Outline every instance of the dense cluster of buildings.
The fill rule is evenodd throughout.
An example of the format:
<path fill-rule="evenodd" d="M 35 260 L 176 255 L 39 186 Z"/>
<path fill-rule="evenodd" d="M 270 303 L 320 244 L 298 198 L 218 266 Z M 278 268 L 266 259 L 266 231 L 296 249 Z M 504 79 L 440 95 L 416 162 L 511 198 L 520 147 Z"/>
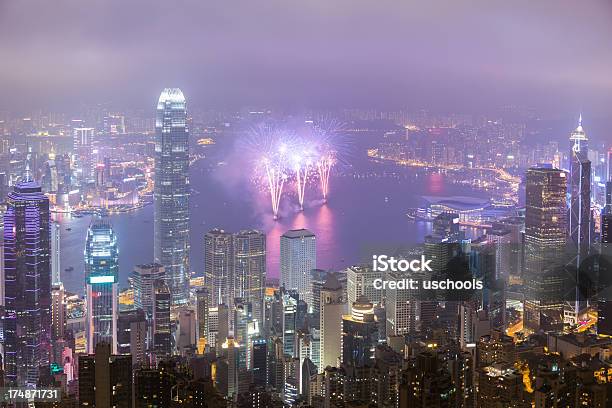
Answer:
<path fill-rule="evenodd" d="M 49 406 L 128 407 L 382 407 L 605 407 L 612 398 L 612 301 L 606 293 L 611 264 L 612 171 L 608 170 L 604 203 L 594 193 L 588 139 L 581 123 L 570 137 L 569 170 L 560 169 L 559 160 L 530 167 L 525 173 L 525 211 L 488 220 L 491 225 L 476 238 L 468 239 L 459 221 L 463 215 L 446 209 L 433 215 L 431 231 L 419 246 L 402 250 L 401 256 L 430 258 L 433 272 L 382 272 L 363 264 L 336 271 L 317 269 L 317 236 L 307 229 L 288 230 L 280 238 L 280 284 L 272 286 L 266 276 L 266 234 L 256 230 L 227 231 L 214 228 L 204 236 L 204 283 L 190 285 L 189 135 L 185 98 L 179 89 L 165 89 L 158 100 L 154 152 L 154 245 L 152 258 L 134 267 L 130 280 L 134 304 L 120 308 L 118 299 L 119 241 L 109 218 L 93 218 L 85 239 L 84 263 L 86 294 L 84 300 L 65 291 L 58 268 L 59 232 L 50 217 L 54 191 L 44 177 L 42 186 L 28 169 L 7 195 L 2 227 L 2 385 L 18 387 L 58 387 L 62 398 Z M 484 290 L 461 293 L 440 292 L 432 296 L 396 287 L 376 289 L 376 280 L 400 280 L 408 277 L 423 280 L 472 278 L 484 281 Z M 85 181 L 96 175 L 89 147 L 93 130 L 74 128 Z M 115 116 L 107 118 L 109 132 L 120 132 L 124 122 Z"/>

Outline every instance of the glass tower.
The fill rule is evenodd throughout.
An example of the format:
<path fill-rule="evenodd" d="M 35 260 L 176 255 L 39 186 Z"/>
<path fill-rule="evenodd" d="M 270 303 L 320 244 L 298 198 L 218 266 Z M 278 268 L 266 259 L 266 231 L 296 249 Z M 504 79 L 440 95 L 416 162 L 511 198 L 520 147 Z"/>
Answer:
<path fill-rule="evenodd" d="M 312 308 L 311 270 L 316 269 L 316 241 L 315 234 L 306 229 L 299 229 L 297 230 L 290 230 L 283 234 L 280 239 L 280 269 L 281 285 L 288 290 L 295 290 L 299 293 L 300 299 L 305 301 Z"/>
<path fill-rule="evenodd" d="M 556 328 L 561 327 L 563 322 L 563 295 L 564 277 L 559 264 L 566 245 L 567 218 L 566 195 L 567 190 L 566 173 L 560 170 L 549 168 L 532 168 L 527 171 L 526 181 L 525 252 L 525 279 L 527 292 L 524 307 L 524 325 L 533 330 Z"/>
<path fill-rule="evenodd" d="M 87 324 L 88 346 L 89 353 L 93 353 L 98 343 L 106 343 L 111 346 L 113 354 L 116 354 L 117 312 L 118 253 L 117 237 L 109 223 L 102 221 L 94 221 L 88 230 L 85 251 L 85 271 L 87 282 Z"/>
<path fill-rule="evenodd" d="M 51 317 L 51 242 L 49 200 L 42 192 L 41 186 L 35 182 L 27 181 L 16 185 L 8 196 L 7 209 L 4 215 L 4 232 L 5 308 L 5 376 L 7 385 L 36 387 L 39 376 L 40 367 L 47 364 L 50 347 Z"/>
<path fill-rule="evenodd" d="M 165 88 L 160 96 L 157 104 L 156 121 L 154 209 L 154 260 L 166 268 L 166 278 L 174 304 L 187 304 L 189 293 L 189 166 L 188 130 L 186 120 L 186 102 L 180 88 Z"/>

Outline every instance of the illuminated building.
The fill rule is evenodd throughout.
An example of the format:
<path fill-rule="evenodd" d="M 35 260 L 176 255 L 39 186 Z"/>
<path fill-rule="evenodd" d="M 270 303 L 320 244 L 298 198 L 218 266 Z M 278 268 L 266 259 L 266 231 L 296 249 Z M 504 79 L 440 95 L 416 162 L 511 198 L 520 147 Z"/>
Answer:
<path fill-rule="evenodd" d="M 161 264 L 151 263 L 153 264 L 135 265 L 132 274 L 132 279 L 134 291 L 134 304 L 135 308 L 143 310 L 146 314 L 148 320 L 151 321 L 153 317 L 154 305 L 153 303 L 155 286 L 155 282 L 159 280 L 164 280 L 165 276 L 165 268 Z"/>
<path fill-rule="evenodd" d="M 535 330 L 547 327 L 559 327 L 563 322 L 563 303 L 562 299 L 564 278 L 560 270 L 560 255 L 565 250 L 567 225 L 566 194 L 567 189 L 566 174 L 560 170 L 549 168 L 532 168 L 527 171 L 526 182 L 525 250 L 525 267 L 526 297 L 524 307 L 524 323 L 526 327 Z"/>
<path fill-rule="evenodd" d="M 221 393 L 230 399 L 234 399 L 240 391 L 238 387 L 248 387 L 248 383 L 242 385 L 240 381 L 245 382 L 244 373 L 246 372 L 246 368 L 242 363 L 241 357 L 244 346 L 240 344 L 231 337 L 228 337 L 221 347 L 221 357 L 217 362 L 217 377 L 218 387 Z"/>
<path fill-rule="evenodd" d="M 88 346 L 89 354 L 93 353 L 98 343 L 110 344 L 113 355 L 117 353 L 117 319 L 118 307 L 117 303 L 118 291 L 117 285 L 118 279 L 118 250 L 116 234 L 108 222 L 102 221 L 93 221 L 88 230 L 85 251 L 85 271 L 87 282 L 87 326 Z"/>
<path fill-rule="evenodd" d="M 170 291 L 168 287 L 162 279 L 155 282 L 153 301 L 154 308 L 153 315 L 153 345 L 154 351 L 158 358 L 162 358 L 171 355 L 172 351 L 172 344 L 171 321 L 170 313 L 172 298 Z"/>
<path fill-rule="evenodd" d="M 342 363 L 357 366 L 363 366 L 372 363 L 374 358 L 374 351 L 378 341 L 378 324 L 375 318 L 373 305 L 365 296 L 361 296 L 351 305 L 351 314 L 343 316 L 342 321 Z"/>
<path fill-rule="evenodd" d="M 131 310 L 120 311 L 118 316 L 117 349 L 117 354 L 128 354 L 132 356 L 132 364 L 135 366 L 142 366 L 146 361 L 146 356 L 147 322 L 145 312 L 141 309 L 129 309 Z"/>
<path fill-rule="evenodd" d="M 16 185 L 8 195 L 7 208 L 4 214 L 4 285 L 5 289 L 4 354 L 5 377 L 7 385 L 28 386 L 36 386 L 39 376 L 39 367 L 48 363 L 48 348 L 50 344 L 51 328 L 51 242 L 49 200 L 42 192 L 40 185 L 34 182 L 26 181 Z"/>
<path fill-rule="evenodd" d="M 232 234 L 220 229 L 213 229 L 206 234 L 204 238 L 204 267 L 205 281 L 211 291 L 211 298 L 210 307 L 216 307 L 220 304 L 231 306 L 233 302 L 234 281 L 233 276 L 233 243 Z"/>
<path fill-rule="evenodd" d="M 94 166 L 93 151 L 93 145 L 95 129 L 93 128 L 78 127 L 74 129 L 73 140 L 73 150 L 76 156 L 77 162 L 77 167 L 80 172 L 79 180 L 86 183 L 93 179 Z"/>
<path fill-rule="evenodd" d="M 363 265 L 361 266 L 354 266 L 347 268 L 346 272 L 347 280 L 347 301 L 349 305 L 351 305 L 356 302 L 359 297 L 364 296 L 374 304 L 380 304 L 384 295 L 384 289 L 374 289 L 374 280 L 384 278 L 384 272 L 378 271 L 374 271 L 370 265 Z"/>
<path fill-rule="evenodd" d="M 79 402 L 81 406 L 127 408 L 132 407 L 132 358 L 128 355 L 112 355 L 110 344 L 100 343 L 95 347 L 95 354 L 83 355 L 78 356 Z"/>
<path fill-rule="evenodd" d="M 419 322 L 418 313 L 419 309 L 415 291 L 403 289 L 398 289 L 396 287 L 386 289 L 385 307 L 386 311 L 386 330 L 387 336 L 405 335 L 415 331 Z M 405 278 L 405 275 L 399 272 L 392 272 L 387 275 L 387 280 L 400 280 Z"/>
<path fill-rule="evenodd" d="M 432 407 L 453 406 L 449 402 L 455 399 L 455 394 L 457 390 L 451 382 L 450 374 L 443 366 L 441 361 L 435 352 L 427 351 L 418 354 L 416 358 L 416 362 L 405 372 L 403 381 L 399 389 L 407 388 L 406 392 L 400 392 L 400 406 L 419 407 Z"/>
<path fill-rule="evenodd" d="M 315 234 L 305 229 L 299 229 L 286 231 L 280 238 L 280 271 L 281 285 L 288 290 L 296 290 L 299 294 L 299 298 L 312 307 L 312 298 L 310 278 L 311 278 L 311 271 L 316 268 L 316 241 Z"/>
<path fill-rule="evenodd" d="M 165 88 L 160 96 L 157 104 L 156 123 L 155 168 L 154 199 L 154 261 L 166 267 L 166 281 L 172 295 L 172 301 L 176 304 L 187 303 L 189 296 L 189 279 L 190 275 L 189 262 L 189 198 L 190 194 L 189 179 L 189 157 L 188 134 L 186 119 L 186 102 L 180 88 Z"/>
<path fill-rule="evenodd" d="M 281 317 L 283 350 L 284 354 L 293 357 L 296 352 L 297 330 L 297 312 L 299 301 L 299 294 L 295 291 L 285 291 L 283 290 L 281 295 L 282 313 Z"/>
<path fill-rule="evenodd" d="M 61 283 L 61 272 L 60 251 L 61 225 L 55 221 L 51 226 L 51 260 L 52 280 L 52 284 L 56 285 Z"/>
<path fill-rule="evenodd" d="M 477 375 L 478 381 L 477 406 L 482 407 L 489 408 L 501 406 L 511 408 L 527 408 L 532 406 L 529 403 L 523 400 L 523 378 L 522 374 L 513 368 L 511 364 L 503 363 L 496 363 L 478 370 Z"/>
<path fill-rule="evenodd" d="M 210 308 L 209 304 L 210 300 L 208 289 L 204 288 L 196 290 L 196 300 L 197 324 L 198 354 L 203 354 L 204 347 L 210 347 L 214 345 L 209 338 L 209 332 L 210 316 L 209 318 Z"/>
<path fill-rule="evenodd" d="M 51 324 L 52 332 L 51 338 L 54 340 L 60 340 L 64 338 L 66 319 L 66 307 L 64 299 L 65 293 L 64 288 L 62 283 L 52 285 L 52 303 L 51 312 L 52 320 Z"/>
<path fill-rule="evenodd" d="M 234 298 L 240 298 L 252 305 L 253 311 L 253 318 L 262 324 L 263 320 L 263 305 L 264 291 L 266 280 L 266 236 L 261 232 L 254 230 L 244 230 L 233 235 L 233 251 L 234 259 L 233 263 L 234 271 Z"/>
<path fill-rule="evenodd" d="M 336 367 L 341 357 L 342 349 L 342 317 L 346 312 L 347 306 L 344 297 L 344 291 L 335 274 L 330 274 L 321 292 L 320 308 L 320 329 L 321 333 L 320 342 L 320 355 L 321 363 L 318 370 L 322 372 L 327 366 Z"/>
<path fill-rule="evenodd" d="M 601 228 L 601 244 L 612 244 L 612 213 L 602 215 Z"/>

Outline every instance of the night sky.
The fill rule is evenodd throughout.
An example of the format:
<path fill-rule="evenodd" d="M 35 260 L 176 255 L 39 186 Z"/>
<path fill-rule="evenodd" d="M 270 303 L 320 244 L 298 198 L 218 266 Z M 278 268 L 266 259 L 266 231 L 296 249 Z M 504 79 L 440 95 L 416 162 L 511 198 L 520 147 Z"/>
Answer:
<path fill-rule="evenodd" d="M 180 86 L 193 106 L 223 108 L 249 106 L 422 108 L 461 111 L 479 110 L 494 105 L 517 103 L 531 105 L 545 110 L 584 111 L 605 115 L 612 104 L 612 3 L 608 0 L 391 0 L 259 0 L 195 1 L 107 0 L 92 1 L 0 0 L 0 109 L 73 108 L 85 103 L 107 102 L 123 108 L 149 108 L 163 87 Z"/>

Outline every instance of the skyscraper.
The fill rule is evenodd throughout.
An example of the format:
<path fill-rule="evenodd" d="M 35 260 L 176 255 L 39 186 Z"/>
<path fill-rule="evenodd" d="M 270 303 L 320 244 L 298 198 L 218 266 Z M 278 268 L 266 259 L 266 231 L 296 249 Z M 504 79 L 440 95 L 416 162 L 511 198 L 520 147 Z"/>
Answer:
<path fill-rule="evenodd" d="M 163 280 L 158 280 L 155 284 L 155 289 L 153 301 L 154 303 L 153 328 L 153 345 L 155 354 L 160 358 L 162 358 L 170 355 L 172 350 L 172 340 L 170 311 L 171 301 L 172 297 L 169 288 Z"/>
<path fill-rule="evenodd" d="M 296 230 L 290 230 L 283 234 L 280 239 L 280 271 L 281 285 L 288 290 L 296 290 L 299 294 L 299 298 L 312 307 L 312 296 L 310 280 L 311 276 L 311 271 L 316 268 L 316 243 L 315 234 L 306 229 L 298 229 Z"/>
<path fill-rule="evenodd" d="M 172 297 L 172 302 L 176 304 L 186 304 L 189 296 L 189 279 L 190 275 L 189 264 L 189 157 L 188 134 L 186 119 L 186 102 L 180 88 L 165 88 L 160 96 L 157 104 L 156 125 L 154 205 L 154 261 L 163 265 L 166 269 L 166 278 Z"/>
<path fill-rule="evenodd" d="M 560 255 L 565 250 L 567 225 L 566 194 L 567 188 L 566 173 L 560 170 L 549 168 L 532 168 L 527 171 L 526 182 L 525 250 L 525 280 L 527 288 L 524 310 L 524 323 L 526 327 L 536 330 L 547 327 L 557 327 L 562 324 L 563 312 L 562 292 L 563 288 L 563 278 L 559 270 Z"/>
<path fill-rule="evenodd" d="M 154 306 L 153 302 L 154 296 L 154 286 L 156 281 L 165 279 L 165 269 L 161 264 L 151 263 L 153 264 L 138 265 L 134 266 L 132 276 L 134 291 L 134 304 L 135 308 L 143 310 L 146 314 L 147 320 L 151 321 L 153 317 Z"/>
<path fill-rule="evenodd" d="M 51 258 L 52 280 L 52 284 L 55 285 L 59 284 L 61 281 L 61 273 L 60 250 L 60 243 L 61 233 L 60 235 L 61 228 L 60 223 L 54 222 L 51 226 Z"/>
<path fill-rule="evenodd" d="M 375 318 L 373 305 L 366 297 L 362 295 L 351 305 L 351 314 L 343 316 L 342 321 L 342 363 L 358 366 L 363 366 L 371 363 L 374 358 L 374 351 L 378 341 L 378 324 Z"/>
<path fill-rule="evenodd" d="M 109 344 L 101 343 L 95 349 L 95 354 L 80 355 L 78 363 L 79 375 L 79 401 L 82 406 L 127 408 L 132 406 L 132 358 L 128 355 L 114 355 Z"/>
<path fill-rule="evenodd" d="M 224 304 L 230 306 L 233 304 L 234 281 L 233 276 L 233 238 L 231 234 L 220 229 L 213 229 L 206 234 L 204 238 L 204 267 L 205 279 L 207 286 L 212 289 L 210 294 L 211 298 L 210 307 L 215 307 L 220 304 Z"/>
<path fill-rule="evenodd" d="M 588 158 L 588 139 L 582 125 L 582 117 L 580 117 L 579 125 L 570 135 L 570 168 L 568 184 L 568 188 L 570 195 L 570 203 L 568 223 L 568 233 L 573 254 L 573 264 L 578 272 L 581 263 L 588 255 L 592 239 L 591 238 L 591 162 Z M 576 316 L 584 306 L 579 298 L 577 284 L 576 293 L 576 298 L 574 307 Z"/>
<path fill-rule="evenodd" d="M 320 311 L 320 333 L 321 338 L 320 345 L 320 354 L 321 364 L 318 372 L 322 372 L 327 366 L 336 367 L 342 352 L 342 317 L 346 312 L 347 306 L 343 296 L 344 291 L 335 274 L 329 274 L 326 282 L 321 292 Z"/>
<path fill-rule="evenodd" d="M 97 344 L 103 342 L 111 346 L 112 353 L 116 354 L 117 340 L 117 303 L 118 259 L 117 237 L 109 223 L 105 221 L 96 220 L 90 225 L 87 235 L 85 253 L 85 271 L 87 282 L 87 328 L 89 353 L 94 353 Z"/>
<path fill-rule="evenodd" d="M 233 242 L 234 244 L 234 297 L 240 298 L 246 303 L 251 303 L 253 310 L 253 318 L 261 324 L 263 317 L 263 302 L 266 278 L 266 236 L 262 232 L 253 230 L 245 230 L 234 234 Z"/>
<path fill-rule="evenodd" d="M 94 166 L 93 151 L 93 143 L 95 128 L 78 127 L 74 129 L 73 149 L 76 155 L 77 161 L 77 167 L 79 171 L 78 179 L 82 182 L 87 182 L 93 179 Z"/>
<path fill-rule="evenodd" d="M 5 295 L 5 354 L 4 358 L 6 382 L 9 385 L 26 386 L 36 386 L 39 376 L 39 367 L 48 363 L 51 329 L 51 248 L 49 200 L 42 192 L 40 185 L 34 182 L 27 181 L 17 184 L 8 196 L 7 209 L 4 215 L 4 243 Z"/>

